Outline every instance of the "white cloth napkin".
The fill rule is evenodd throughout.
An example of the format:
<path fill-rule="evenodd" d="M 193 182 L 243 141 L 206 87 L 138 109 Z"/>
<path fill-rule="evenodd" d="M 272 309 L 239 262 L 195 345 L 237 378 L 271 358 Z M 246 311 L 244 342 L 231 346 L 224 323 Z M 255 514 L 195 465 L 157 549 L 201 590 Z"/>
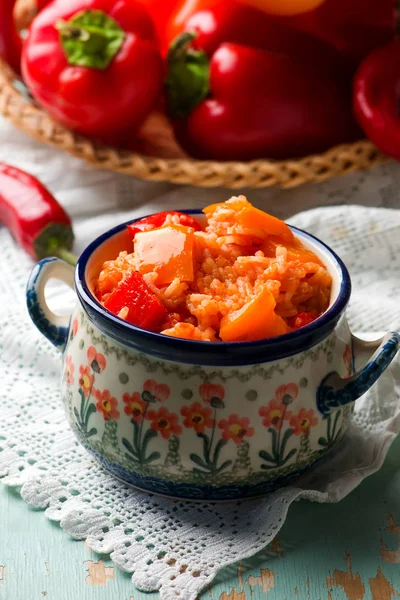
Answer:
<path fill-rule="evenodd" d="M 0 230 L 0 377 L 2 396 L 0 432 L 0 477 L 3 484 L 19 487 L 23 498 L 32 506 L 45 509 L 47 518 L 61 522 L 62 527 L 77 539 L 85 539 L 96 552 L 109 553 L 117 566 L 132 573 L 133 584 L 146 591 L 160 590 L 162 599 L 194 600 L 221 568 L 256 553 L 272 540 L 282 526 L 291 502 L 300 497 L 327 503 L 339 501 L 369 475 L 379 469 L 393 440 L 400 430 L 400 362 L 398 358 L 370 392 L 357 403 L 354 422 L 340 446 L 332 456 L 295 485 L 276 492 L 261 500 L 223 504 L 193 504 L 163 499 L 132 490 L 105 473 L 76 442 L 65 420 L 59 392 L 60 356 L 31 324 L 25 306 L 25 283 L 32 264 L 13 243 L 7 231 Z M 0 130 L 0 158 L 39 175 L 76 218 L 77 251 L 107 228 L 134 215 L 162 209 L 200 206 L 230 196 L 228 191 L 181 189 L 163 185 L 153 186 L 111 174 L 93 171 L 74 159 L 37 145 L 3 124 Z M 354 290 L 348 315 L 354 331 L 377 332 L 400 328 L 400 305 L 398 301 L 398 284 L 400 273 L 400 211 L 351 205 L 314 209 L 290 218 L 289 222 L 308 230 L 330 244 L 343 259 L 351 272 Z M 346 201 L 347 185 L 355 186 L 354 201 L 367 204 L 396 205 L 398 166 L 388 165 L 378 169 L 374 175 L 359 174 L 340 181 L 290 192 L 277 191 L 248 193 L 249 200 L 284 217 L 295 206 L 306 208 L 323 202 L 334 204 Z M 51 301 L 66 311 L 73 299 L 57 286 L 51 291 Z"/>

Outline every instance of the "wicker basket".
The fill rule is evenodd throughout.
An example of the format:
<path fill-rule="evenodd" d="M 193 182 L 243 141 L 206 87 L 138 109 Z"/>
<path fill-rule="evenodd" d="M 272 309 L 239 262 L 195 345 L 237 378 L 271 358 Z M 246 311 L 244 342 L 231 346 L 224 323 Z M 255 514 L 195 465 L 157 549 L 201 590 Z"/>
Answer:
<path fill-rule="evenodd" d="M 97 144 L 68 130 L 57 123 L 43 110 L 32 102 L 15 75 L 5 63 L 0 60 L 0 113 L 8 119 L 17 127 L 38 140 L 63 150 L 99 168 L 112 170 L 146 180 L 207 187 L 223 187 L 235 189 L 271 187 L 292 188 L 306 183 L 319 182 L 362 169 L 368 169 L 388 159 L 372 143 L 366 140 L 335 147 L 323 154 L 311 156 L 298 160 L 277 161 L 267 160 L 257 160 L 249 162 L 233 162 L 199 161 L 188 158 L 177 145 L 167 121 L 162 115 L 154 114 L 147 121 L 138 136 L 136 152 L 125 151 Z"/>

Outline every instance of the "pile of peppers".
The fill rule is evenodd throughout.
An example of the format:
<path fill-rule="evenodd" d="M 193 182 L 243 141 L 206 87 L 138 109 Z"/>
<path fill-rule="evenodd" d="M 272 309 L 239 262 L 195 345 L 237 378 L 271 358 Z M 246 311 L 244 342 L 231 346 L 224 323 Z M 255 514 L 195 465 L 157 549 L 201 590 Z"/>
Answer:
<path fill-rule="evenodd" d="M 179 144 L 191 156 L 202 159 L 231 160 L 248 160 L 260 158 L 287 159 L 324 151 L 336 144 L 354 141 L 363 137 L 363 132 L 385 152 L 400 159 L 400 132 L 397 91 L 400 78 L 400 46 L 396 39 L 395 0 L 222 0 L 44 0 L 37 0 L 36 15 L 23 39 L 16 30 L 13 21 L 14 0 L 1 0 L 0 5 L 0 55 L 23 79 L 34 99 L 63 125 L 92 139 L 118 147 L 135 148 L 137 132 L 153 109 L 166 110 Z"/>

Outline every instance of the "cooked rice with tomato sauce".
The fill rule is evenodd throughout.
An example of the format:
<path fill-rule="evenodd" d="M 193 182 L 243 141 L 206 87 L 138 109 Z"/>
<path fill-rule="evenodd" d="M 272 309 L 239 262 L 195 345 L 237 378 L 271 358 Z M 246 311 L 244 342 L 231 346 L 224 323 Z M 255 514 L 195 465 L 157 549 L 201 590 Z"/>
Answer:
<path fill-rule="evenodd" d="M 143 326 L 143 317 L 138 308 L 147 315 L 147 328 L 165 335 L 193 340 L 217 342 L 224 341 L 248 341 L 281 335 L 310 323 L 328 308 L 331 290 L 331 277 L 321 260 L 311 251 L 305 248 L 285 223 L 251 206 L 244 196 L 205 208 L 206 224 L 202 230 L 189 215 L 177 213 L 157 215 L 132 224 L 133 252 L 129 249 L 120 253 L 118 257 L 105 262 L 94 284 L 95 293 L 100 302 L 119 317 L 139 326 Z M 129 276 L 134 272 L 139 273 L 143 282 L 145 296 L 131 300 L 132 290 L 125 291 Z"/>

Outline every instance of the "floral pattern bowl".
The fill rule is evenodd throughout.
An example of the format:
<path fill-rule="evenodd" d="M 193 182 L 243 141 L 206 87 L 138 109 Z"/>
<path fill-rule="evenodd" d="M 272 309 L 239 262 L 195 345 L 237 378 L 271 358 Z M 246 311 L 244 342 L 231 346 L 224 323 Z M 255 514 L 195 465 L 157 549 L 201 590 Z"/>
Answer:
<path fill-rule="evenodd" d="M 303 473 L 325 456 L 340 439 L 351 418 L 353 402 L 372 386 L 394 358 L 400 346 L 400 334 L 391 331 L 376 345 L 353 338 L 344 315 L 351 291 L 349 274 L 341 260 L 319 240 L 300 230 L 292 228 L 302 242 L 321 257 L 333 277 L 332 297 L 329 309 L 314 322 L 294 332 L 273 339 L 243 343 L 210 343 L 171 338 L 135 327 L 104 310 L 92 293 L 91 282 L 103 261 L 127 246 L 126 228 L 124 224 L 107 232 L 91 243 L 81 256 L 75 269 L 57 258 L 43 259 L 33 270 L 27 286 L 27 304 L 32 320 L 39 329 L 63 354 L 62 396 L 68 420 L 79 441 L 112 474 L 128 484 L 157 494 L 190 499 L 226 500 L 264 495 Z M 55 315 L 46 304 L 44 289 L 49 278 L 57 278 L 75 288 L 78 300 L 75 310 L 69 318 Z M 361 350 L 374 354 L 359 372 L 355 372 L 355 353 Z M 195 217 L 201 211 L 190 211 Z"/>

